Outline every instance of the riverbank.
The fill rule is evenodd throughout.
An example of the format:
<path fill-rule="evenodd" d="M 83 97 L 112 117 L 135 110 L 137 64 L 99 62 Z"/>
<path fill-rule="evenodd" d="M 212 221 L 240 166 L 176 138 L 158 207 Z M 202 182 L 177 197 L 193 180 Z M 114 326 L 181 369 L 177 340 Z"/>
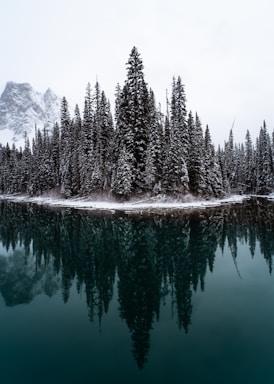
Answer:
<path fill-rule="evenodd" d="M 119 202 L 107 199 L 102 200 L 98 197 L 95 199 L 79 197 L 65 199 L 55 195 L 45 195 L 36 197 L 32 197 L 19 194 L 21 195 L 0 195 L 0 200 L 4 200 L 21 203 L 32 203 L 40 205 L 56 207 L 67 207 L 82 210 L 110 211 L 113 212 L 119 211 L 128 212 L 134 212 L 166 210 L 179 210 L 201 208 L 211 207 L 234 203 L 241 203 L 250 196 L 245 195 L 233 195 L 220 199 L 214 199 L 204 200 L 195 198 L 190 195 L 188 195 L 181 199 L 172 199 L 165 196 L 159 196 L 151 198 L 144 198 L 136 199 L 125 202 Z"/>

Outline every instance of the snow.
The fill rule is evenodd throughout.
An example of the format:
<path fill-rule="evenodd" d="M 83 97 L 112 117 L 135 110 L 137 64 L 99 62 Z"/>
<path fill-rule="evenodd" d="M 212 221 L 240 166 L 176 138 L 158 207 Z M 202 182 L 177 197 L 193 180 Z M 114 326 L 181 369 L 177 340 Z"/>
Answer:
<path fill-rule="evenodd" d="M 33 203 L 46 206 L 61 207 L 66 207 L 83 210 L 98 211 L 106 211 L 114 213 L 118 211 L 121 211 L 125 213 L 147 213 L 151 212 L 158 213 L 165 211 L 175 210 L 194 209 L 220 206 L 226 204 L 230 204 L 241 203 L 250 197 L 246 195 L 234 195 L 221 199 L 201 200 L 197 200 L 189 196 L 184 201 L 172 200 L 166 200 L 163 196 L 149 199 L 137 200 L 126 202 L 119 202 L 107 200 L 90 200 L 86 198 L 75 198 L 65 199 L 52 196 L 47 196 L 31 197 L 24 195 L 0 195 L 0 200 L 7 200 L 15 202 L 27 203 Z"/>
<path fill-rule="evenodd" d="M 0 144 L 3 144 L 1 145 L 6 146 L 7 143 L 11 143 L 15 142 L 15 143 L 18 148 L 23 145 L 24 140 L 22 139 L 21 141 L 19 140 L 16 141 L 14 132 L 11 130 L 7 128 L 0 130 Z"/>
<path fill-rule="evenodd" d="M 272 194 L 268 195 L 268 199 L 272 200 L 273 199 L 274 201 L 274 191 Z"/>
<path fill-rule="evenodd" d="M 35 134 L 35 126 L 41 130 L 45 128 L 51 130 L 56 122 L 60 122 L 60 117 L 61 97 L 56 96 L 49 88 L 45 93 L 37 92 L 29 83 L 23 83 L 21 84 L 9 81 L 6 85 L 5 89 L 1 95 L 0 100 L 0 143 L 5 146 L 8 141 L 11 147 L 14 142 L 17 148 L 22 147 L 23 149 L 25 142 L 24 136 L 26 131 L 31 142 Z M 69 106 L 70 112 L 73 110 Z"/>

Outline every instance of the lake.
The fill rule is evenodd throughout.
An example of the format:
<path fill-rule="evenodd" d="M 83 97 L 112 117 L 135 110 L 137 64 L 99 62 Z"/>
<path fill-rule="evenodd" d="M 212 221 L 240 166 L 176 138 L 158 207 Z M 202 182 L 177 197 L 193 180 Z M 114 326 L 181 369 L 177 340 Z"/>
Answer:
<path fill-rule="evenodd" d="M 274 250 L 274 202 L 254 198 L 239 204 L 196 210 L 174 211 L 159 215 L 135 215 L 80 212 L 70 209 L 51 209 L 30 204 L 0 203 L 0 384 L 111 383 L 247 383 L 274 384 L 274 278 L 272 273 Z"/>

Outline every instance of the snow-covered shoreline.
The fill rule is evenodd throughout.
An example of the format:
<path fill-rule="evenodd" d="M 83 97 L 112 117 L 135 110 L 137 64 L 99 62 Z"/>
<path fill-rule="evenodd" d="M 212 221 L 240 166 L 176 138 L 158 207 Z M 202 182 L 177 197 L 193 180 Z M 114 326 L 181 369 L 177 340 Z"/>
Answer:
<path fill-rule="evenodd" d="M 46 196 L 32 197 L 25 195 L 0 195 L 0 200 L 4 200 L 21 203 L 34 203 L 40 205 L 56 207 L 66 207 L 83 210 L 103 211 L 118 212 L 116 211 L 133 212 L 169 210 L 177 210 L 201 208 L 220 206 L 220 205 L 227 204 L 241 203 L 250 197 L 246 195 L 232 195 L 221 199 L 199 200 L 188 197 L 183 201 L 168 199 L 162 197 L 154 198 L 155 199 L 150 198 L 124 202 L 118 202 L 105 199 L 106 200 L 93 200 L 81 197 L 75 198 L 65 199 L 54 196 Z"/>

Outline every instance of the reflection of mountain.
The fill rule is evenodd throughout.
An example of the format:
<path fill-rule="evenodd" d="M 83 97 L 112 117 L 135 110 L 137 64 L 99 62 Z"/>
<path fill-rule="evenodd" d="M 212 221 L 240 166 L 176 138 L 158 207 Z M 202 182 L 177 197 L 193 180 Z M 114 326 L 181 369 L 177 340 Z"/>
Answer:
<path fill-rule="evenodd" d="M 23 251 L 16 250 L 12 256 L 6 257 L 0 256 L 0 290 L 7 306 L 11 306 L 19 304 L 29 303 L 36 295 L 43 293 L 49 296 L 51 296 L 59 289 L 60 283 L 55 275 L 52 265 L 42 266 L 36 264 L 35 258 L 30 258 Z"/>
<path fill-rule="evenodd" d="M 178 326 L 187 332 L 191 323 L 192 309 L 192 293 L 200 287 L 203 291 L 205 284 L 205 277 L 208 270 L 213 271 L 216 248 L 223 249 L 226 243 L 230 248 L 233 259 L 237 267 L 237 244 L 239 240 L 248 244 L 252 256 L 258 242 L 271 272 L 274 249 L 273 231 L 274 227 L 274 205 L 260 200 L 252 200 L 242 205 L 227 206 L 175 215 L 171 217 L 148 217 L 140 219 L 133 217 L 99 217 L 88 214 L 75 214 L 70 210 L 54 211 L 31 205 L 27 206 L 1 202 L 0 208 L 0 239 L 4 246 L 14 248 L 19 241 L 25 252 L 24 254 L 15 253 L 10 259 L 0 258 L 0 291 L 9 305 L 31 300 L 34 295 L 41 291 L 52 294 L 46 290 L 47 283 L 54 283 L 57 290 L 59 275 L 64 301 L 68 301 L 72 281 L 76 281 L 78 292 L 85 290 L 89 317 L 91 321 L 97 316 L 100 322 L 103 315 L 107 313 L 112 296 L 116 275 L 118 279 L 118 296 L 121 318 L 125 320 L 131 334 L 133 354 L 138 366 L 142 368 L 148 356 L 151 330 L 154 322 L 160 318 L 160 302 L 170 295 L 176 310 Z"/>

